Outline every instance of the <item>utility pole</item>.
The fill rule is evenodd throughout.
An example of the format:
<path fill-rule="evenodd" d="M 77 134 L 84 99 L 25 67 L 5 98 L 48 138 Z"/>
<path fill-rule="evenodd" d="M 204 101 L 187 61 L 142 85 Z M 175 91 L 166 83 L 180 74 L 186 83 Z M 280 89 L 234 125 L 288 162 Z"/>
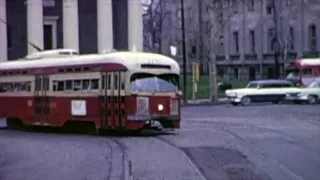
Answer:
<path fill-rule="evenodd" d="M 210 91 L 210 101 L 216 102 L 218 100 L 218 96 L 217 75 L 217 67 L 216 62 L 217 54 L 219 47 L 223 41 L 224 40 L 222 36 L 221 37 L 223 23 L 224 19 L 223 18 L 220 14 L 222 10 L 222 4 L 219 0 L 214 3 L 218 3 L 218 9 L 210 9 L 210 17 L 217 17 L 219 18 L 211 19 L 210 23 L 214 23 L 214 26 L 210 25 L 210 31 L 211 29 L 210 36 L 210 42 L 211 46 L 210 53 L 210 62 L 208 62 L 209 70 Z"/>
<path fill-rule="evenodd" d="M 181 16 L 182 34 L 182 49 L 183 67 L 183 94 L 184 104 L 187 104 L 187 67 L 186 50 L 186 45 L 185 38 L 186 40 L 185 33 L 185 26 L 184 9 L 184 0 L 180 0 L 181 4 Z"/>
<path fill-rule="evenodd" d="M 270 3 L 272 4 L 270 4 L 272 11 L 274 27 L 274 52 L 274 67 L 275 77 L 277 80 L 280 76 L 280 65 L 279 61 L 280 49 L 278 37 L 278 13 L 275 0 L 271 0 Z"/>
<path fill-rule="evenodd" d="M 202 1 L 204 0 L 199 0 L 197 1 L 198 15 L 198 25 L 197 42 L 196 57 L 196 61 L 200 62 L 199 63 L 199 64 L 203 64 L 203 22 L 202 11 L 203 5 Z"/>

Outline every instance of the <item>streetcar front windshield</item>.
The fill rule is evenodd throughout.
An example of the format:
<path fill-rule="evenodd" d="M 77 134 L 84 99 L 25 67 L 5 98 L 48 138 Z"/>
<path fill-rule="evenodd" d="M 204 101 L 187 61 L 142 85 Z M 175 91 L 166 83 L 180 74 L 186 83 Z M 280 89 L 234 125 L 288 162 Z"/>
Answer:
<path fill-rule="evenodd" d="M 179 75 L 173 74 L 165 74 L 157 75 L 146 73 L 136 73 L 131 76 L 130 81 L 130 86 L 132 91 L 156 92 L 176 92 L 179 88 Z"/>

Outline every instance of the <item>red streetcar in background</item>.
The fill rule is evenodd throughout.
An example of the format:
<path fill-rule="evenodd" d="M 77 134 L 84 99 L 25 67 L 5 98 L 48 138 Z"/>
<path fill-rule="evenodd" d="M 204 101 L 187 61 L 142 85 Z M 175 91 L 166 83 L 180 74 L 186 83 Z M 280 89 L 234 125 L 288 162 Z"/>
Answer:
<path fill-rule="evenodd" d="M 20 60 L 4 62 L 0 63 L 0 117 L 7 118 L 7 126 L 12 129 L 22 125 L 61 127 L 69 123 L 92 124 L 98 130 L 118 129 L 127 130 L 138 130 L 146 128 L 168 128 L 172 129 L 180 127 L 180 97 L 179 82 L 180 68 L 175 60 L 165 56 L 157 54 L 138 52 L 114 52 L 103 54 L 78 55 L 77 51 L 69 49 L 61 49 L 40 52 L 32 54 Z"/>
<path fill-rule="evenodd" d="M 293 81 L 298 83 L 302 86 L 307 86 L 312 82 L 319 79 L 320 81 L 320 57 L 318 58 L 301 59 L 291 62 L 287 68 L 288 72 L 288 74 L 286 78 Z"/>

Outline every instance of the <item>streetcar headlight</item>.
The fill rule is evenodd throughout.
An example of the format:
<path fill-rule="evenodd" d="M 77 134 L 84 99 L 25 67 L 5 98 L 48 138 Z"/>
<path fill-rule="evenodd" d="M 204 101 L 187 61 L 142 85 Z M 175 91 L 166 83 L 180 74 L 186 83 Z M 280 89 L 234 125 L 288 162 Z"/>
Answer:
<path fill-rule="evenodd" d="M 158 104 L 158 109 L 159 111 L 163 111 L 164 107 L 162 104 Z"/>
<path fill-rule="evenodd" d="M 137 97 L 136 111 L 136 115 L 140 115 L 145 116 L 149 115 L 149 98 L 147 97 Z"/>
<path fill-rule="evenodd" d="M 170 102 L 170 114 L 173 115 L 178 115 L 179 113 L 179 99 L 171 99 Z"/>

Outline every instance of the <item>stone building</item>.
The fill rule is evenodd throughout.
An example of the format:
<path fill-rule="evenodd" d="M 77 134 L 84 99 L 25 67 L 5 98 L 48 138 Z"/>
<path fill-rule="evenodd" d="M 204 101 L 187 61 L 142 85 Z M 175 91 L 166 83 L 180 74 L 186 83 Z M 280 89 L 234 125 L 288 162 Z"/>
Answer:
<path fill-rule="evenodd" d="M 273 11 L 270 0 L 222 0 L 217 4 L 209 4 L 210 0 L 203 0 L 202 17 L 203 55 L 202 61 L 204 73 L 206 69 L 206 61 L 213 57 L 209 52 L 214 49 L 217 59 L 218 74 L 221 76 L 226 76 L 230 79 L 248 80 L 250 79 L 273 78 L 274 74 L 274 55 L 275 51 L 273 37 L 276 32 L 281 46 L 280 67 L 281 74 L 285 74 L 284 66 L 287 62 L 297 58 L 308 57 L 315 57 L 320 56 L 320 1 L 316 0 L 276 0 L 275 8 L 277 15 L 273 16 Z M 167 2 L 165 10 L 168 16 L 165 21 L 162 36 L 162 49 L 163 53 L 169 53 L 169 45 L 177 45 L 181 55 L 181 8 L 180 1 L 166 0 Z M 191 54 L 195 49 L 199 23 L 198 18 L 198 10 L 197 1 L 191 0 L 185 0 L 185 18 L 187 42 L 188 72 L 191 68 L 191 62 L 196 59 Z M 274 30 L 274 17 L 276 17 L 277 31 Z M 181 65 L 181 56 L 178 59 Z"/>
<path fill-rule="evenodd" d="M 94 53 L 101 52 L 107 49 L 128 50 L 135 46 L 137 50 L 142 50 L 142 6 L 140 0 L 45 0 L 0 0 L 0 61 L 17 59 L 35 51 L 34 45 L 42 49 L 70 48 L 78 50 L 81 53 Z"/>

